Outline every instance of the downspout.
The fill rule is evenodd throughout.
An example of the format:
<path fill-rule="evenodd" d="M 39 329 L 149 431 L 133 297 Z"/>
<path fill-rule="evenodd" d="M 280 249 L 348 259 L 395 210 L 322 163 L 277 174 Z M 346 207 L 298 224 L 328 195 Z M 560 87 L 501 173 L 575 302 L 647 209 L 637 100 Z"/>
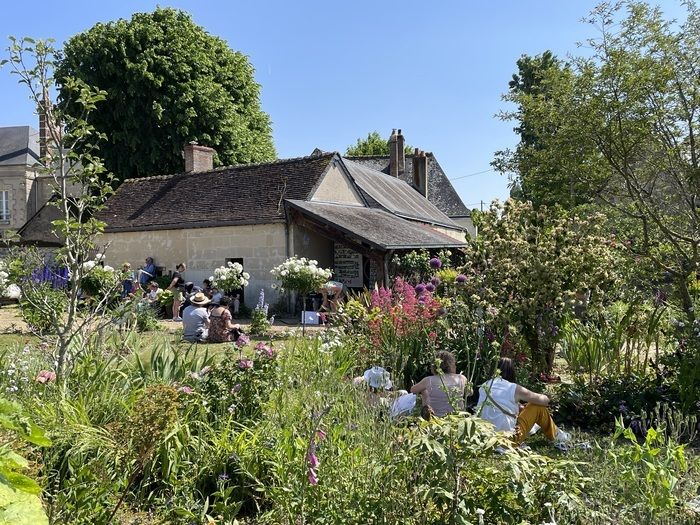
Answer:
<path fill-rule="evenodd" d="M 387 251 L 383 258 L 383 264 L 384 284 L 385 288 L 390 288 L 389 269 L 389 262 L 394 253 L 393 249 Z"/>

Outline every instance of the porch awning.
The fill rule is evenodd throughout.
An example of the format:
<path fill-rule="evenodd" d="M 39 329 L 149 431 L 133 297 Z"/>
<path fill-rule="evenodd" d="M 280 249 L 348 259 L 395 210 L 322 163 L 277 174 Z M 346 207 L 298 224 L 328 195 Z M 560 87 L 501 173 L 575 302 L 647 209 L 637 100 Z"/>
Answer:
<path fill-rule="evenodd" d="M 287 204 L 307 218 L 322 225 L 330 227 L 371 246 L 372 248 L 384 251 L 395 249 L 446 248 L 462 247 L 466 245 L 466 241 L 460 241 L 425 224 L 402 218 L 380 209 L 355 206 L 294 200 L 286 200 Z"/>

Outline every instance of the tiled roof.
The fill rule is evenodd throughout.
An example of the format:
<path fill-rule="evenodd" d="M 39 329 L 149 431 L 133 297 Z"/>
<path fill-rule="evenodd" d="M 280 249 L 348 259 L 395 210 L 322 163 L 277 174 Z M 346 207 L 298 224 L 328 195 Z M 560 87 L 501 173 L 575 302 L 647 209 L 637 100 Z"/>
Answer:
<path fill-rule="evenodd" d="M 0 166 L 10 166 L 14 165 L 29 166 L 36 164 L 39 159 L 39 150 L 38 131 L 29 126 L 13 126 L 11 127 L 0 127 Z"/>
<path fill-rule="evenodd" d="M 407 220 L 381 209 L 346 206 L 337 204 L 314 202 L 307 202 L 299 200 L 287 200 L 288 205 L 314 220 L 336 228 L 360 241 L 382 250 L 397 249 L 459 247 L 465 246 L 467 242 L 461 242 L 451 237 L 439 232 L 427 225 Z"/>
<path fill-rule="evenodd" d="M 194 228 L 200 227 L 281 222 L 285 220 L 284 199 L 307 199 L 327 169 L 331 160 L 336 154 L 329 153 L 321 155 L 281 160 L 269 163 L 227 167 L 204 172 L 178 174 L 126 180 L 108 201 L 105 209 L 96 216 L 107 223 L 106 232 L 145 230 Z"/>
<path fill-rule="evenodd" d="M 435 157 L 432 153 L 426 153 L 428 160 L 428 200 L 432 203 L 442 212 L 449 217 L 463 217 L 471 215 L 452 185 Z M 346 157 L 351 161 L 361 164 L 374 170 L 389 174 L 389 155 L 372 155 L 372 156 Z M 405 162 L 405 172 L 400 178 L 412 186 L 413 180 L 413 155 L 406 155 Z"/>
<path fill-rule="evenodd" d="M 371 207 L 381 207 L 398 216 L 453 228 L 461 228 L 405 181 L 377 171 L 360 163 L 344 159 L 345 164 L 352 178 L 362 191 Z"/>

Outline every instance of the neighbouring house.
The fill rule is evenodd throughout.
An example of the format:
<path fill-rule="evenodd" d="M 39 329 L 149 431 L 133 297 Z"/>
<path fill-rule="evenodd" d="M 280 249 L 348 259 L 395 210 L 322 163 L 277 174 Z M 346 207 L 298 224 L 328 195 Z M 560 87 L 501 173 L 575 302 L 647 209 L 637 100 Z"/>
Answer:
<path fill-rule="evenodd" d="M 38 169 L 40 156 L 39 145 L 39 133 L 33 128 L 29 126 L 13 126 L 11 127 L 0 127 L 0 231 L 17 230 L 38 210 L 48 197 L 45 196 L 45 188 L 41 181 Z"/>
<path fill-rule="evenodd" d="M 474 236 L 475 230 L 471 217 L 471 213 L 464 204 L 437 160 L 433 153 L 422 151 L 416 148 L 413 154 L 407 158 L 405 152 L 405 140 L 401 130 L 393 130 L 389 140 L 390 155 L 352 156 L 346 157 L 354 162 L 381 172 L 401 179 L 414 188 L 430 201 L 435 207 Z"/>
<path fill-rule="evenodd" d="M 53 198 L 56 182 L 52 174 L 43 169 L 42 159 L 46 157 L 47 147 L 51 147 L 47 135 L 45 119 L 40 114 L 39 131 L 30 126 L 0 127 L 0 235 L 9 230 L 17 231 L 23 243 L 47 247 L 61 246 L 61 241 L 49 234 L 51 222 L 60 216 L 58 209 L 47 204 Z M 78 186 L 70 182 L 68 186 L 69 191 L 79 191 Z"/>
<path fill-rule="evenodd" d="M 414 249 L 458 248 L 465 245 L 466 231 L 405 181 L 334 153 L 323 153 L 317 150 L 311 156 L 264 163 L 213 169 L 213 149 L 190 143 L 185 148 L 185 173 L 127 180 L 117 190 L 97 216 L 107 224 L 104 238 L 109 244 L 106 261 L 117 268 L 125 261 L 138 268 L 146 256 L 154 256 L 157 264 L 172 270 L 178 262 L 187 262 L 186 280 L 198 283 L 228 261 L 239 261 L 252 276 L 243 301 L 249 306 L 254 304 L 260 289 L 264 289 L 272 303 L 277 299 L 270 270 L 292 255 L 316 259 L 321 266 L 334 268 L 336 278 L 352 288 L 370 287 L 388 280 L 388 264 L 394 254 Z"/>

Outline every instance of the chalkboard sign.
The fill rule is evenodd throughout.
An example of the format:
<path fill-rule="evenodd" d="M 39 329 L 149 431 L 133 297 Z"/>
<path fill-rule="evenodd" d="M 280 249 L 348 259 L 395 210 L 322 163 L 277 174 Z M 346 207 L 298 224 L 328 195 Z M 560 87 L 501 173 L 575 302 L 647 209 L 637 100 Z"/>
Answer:
<path fill-rule="evenodd" d="M 363 286 L 363 274 L 362 255 L 342 245 L 336 243 L 334 254 L 334 279 L 342 283 L 346 286 L 352 288 L 358 288 Z"/>

